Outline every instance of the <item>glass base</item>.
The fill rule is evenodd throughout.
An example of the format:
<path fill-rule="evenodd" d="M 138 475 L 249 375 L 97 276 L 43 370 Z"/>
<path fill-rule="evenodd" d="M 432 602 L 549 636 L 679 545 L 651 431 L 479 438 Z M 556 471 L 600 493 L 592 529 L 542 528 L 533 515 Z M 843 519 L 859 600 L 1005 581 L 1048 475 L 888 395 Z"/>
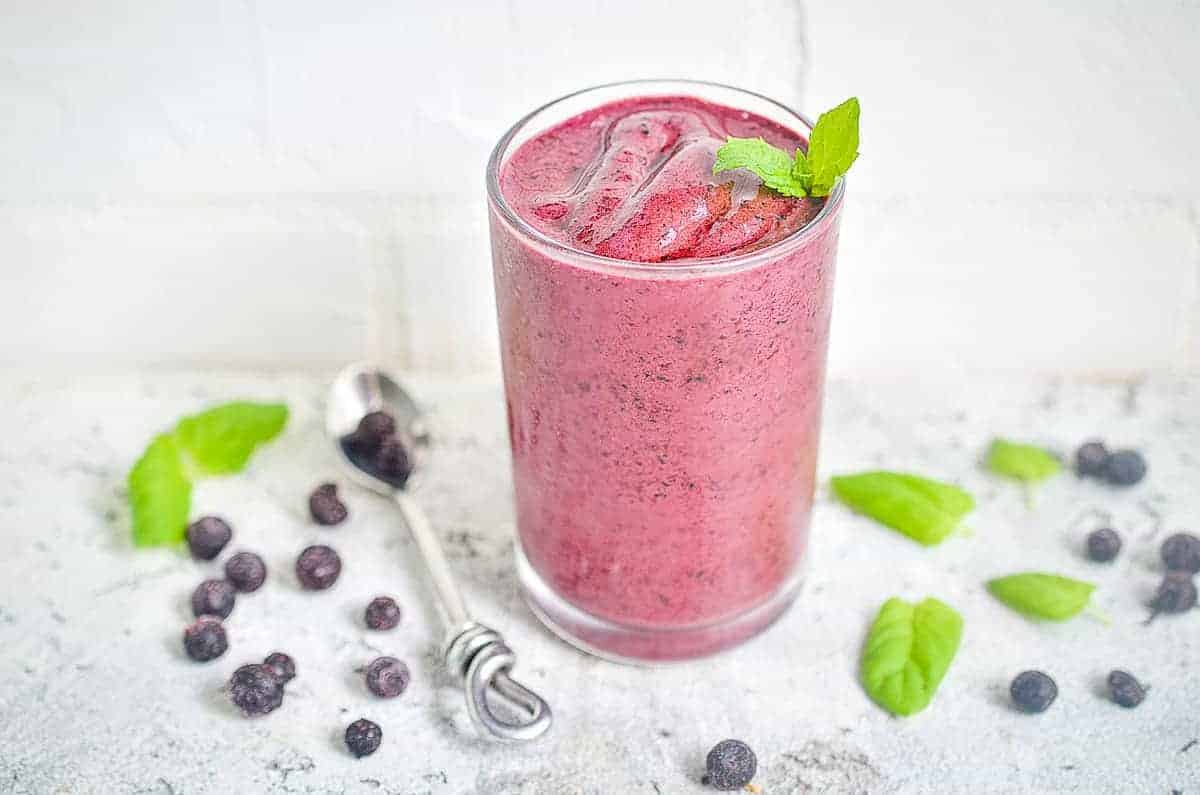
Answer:
<path fill-rule="evenodd" d="M 519 542 L 514 545 L 518 578 L 525 600 L 532 611 L 546 627 L 566 642 L 585 652 L 607 660 L 626 664 L 653 665 L 685 661 L 714 654 L 745 642 L 767 628 L 784 613 L 797 596 L 803 584 L 802 567 L 762 603 L 742 613 L 718 622 L 677 628 L 650 628 L 627 625 L 596 617 L 573 605 L 556 593 L 535 571 L 524 554 Z"/>

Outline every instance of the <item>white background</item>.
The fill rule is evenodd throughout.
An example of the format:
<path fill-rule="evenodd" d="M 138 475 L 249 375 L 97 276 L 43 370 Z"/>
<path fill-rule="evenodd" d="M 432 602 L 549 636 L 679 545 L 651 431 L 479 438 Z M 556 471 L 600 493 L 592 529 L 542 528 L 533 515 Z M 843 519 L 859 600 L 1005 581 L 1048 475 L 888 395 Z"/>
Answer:
<path fill-rule="evenodd" d="M 644 76 L 681 76 L 724 81 L 767 93 L 813 114 L 855 93 L 863 103 L 863 143 L 844 220 L 831 366 L 838 373 L 1023 370 L 1100 374 L 1200 368 L 1200 5 L 1192 0 L 946 2 L 637 0 L 440 3 L 292 0 L 202 2 L 0 0 L 0 362 L 25 366 L 106 367 L 212 365 L 269 369 L 330 367 L 380 345 L 406 367 L 491 376 L 498 370 L 484 214 L 483 166 L 490 147 L 507 125 L 536 104 L 588 84 Z"/>

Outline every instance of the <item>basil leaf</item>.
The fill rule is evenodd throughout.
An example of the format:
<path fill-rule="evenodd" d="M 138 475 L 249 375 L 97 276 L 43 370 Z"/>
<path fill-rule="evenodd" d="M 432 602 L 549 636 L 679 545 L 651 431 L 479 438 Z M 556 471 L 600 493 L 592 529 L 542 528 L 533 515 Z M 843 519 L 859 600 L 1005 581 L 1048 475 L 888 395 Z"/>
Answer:
<path fill-rule="evenodd" d="M 910 474 L 885 471 L 871 471 L 853 475 L 833 477 L 831 481 L 833 491 L 840 500 L 851 508 L 928 546 L 939 544 L 976 505 L 971 495 L 956 486 Z"/>
<path fill-rule="evenodd" d="M 204 472 L 211 474 L 225 474 L 241 471 L 257 446 L 274 438 L 281 432 L 288 419 L 287 405 L 238 401 L 221 405 L 181 420 L 175 432 L 193 460 Z"/>
<path fill-rule="evenodd" d="M 1061 470 L 1061 464 L 1058 458 L 1049 452 L 1037 446 L 1012 442 L 1004 439 L 996 438 L 990 446 L 986 458 L 986 465 L 992 472 L 1027 483 L 1033 483 L 1055 475 Z"/>
<path fill-rule="evenodd" d="M 896 716 L 909 716 L 928 707 L 960 646 L 963 627 L 962 617 L 952 608 L 935 598 L 928 598 L 915 605 L 898 598 L 890 598 L 881 608 L 870 630 L 864 647 L 861 664 L 861 677 L 864 688 L 873 701 Z"/>
<path fill-rule="evenodd" d="M 1095 588 L 1094 584 L 1054 574 L 1029 572 L 1011 575 L 991 580 L 987 584 L 988 591 L 1006 605 L 1029 618 L 1062 621 L 1073 617 L 1086 607 Z"/>
<path fill-rule="evenodd" d="M 132 510 L 133 540 L 136 546 L 153 546 L 180 542 L 184 538 L 190 509 L 191 483 L 184 472 L 176 440 L 170 434 L 161 434 L 154 439 L 130 471 L 128 478 L 129 498 Z"/>

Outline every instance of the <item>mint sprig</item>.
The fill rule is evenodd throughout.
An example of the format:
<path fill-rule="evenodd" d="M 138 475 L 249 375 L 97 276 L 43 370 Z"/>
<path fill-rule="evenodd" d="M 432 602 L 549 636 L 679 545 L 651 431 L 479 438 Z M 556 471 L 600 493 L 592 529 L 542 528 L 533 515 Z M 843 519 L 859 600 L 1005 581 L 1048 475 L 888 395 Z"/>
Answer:
<path fill-rule="evenodd" d="M 871 627 L 863 650 L 860 673 L 863 686 L 873 701 L 894 715 L 907 716 L 921 711 L 930 703 L 958 650 L 963 630 L 963 621 L 957 610 L 934 598 L 927 598 L 915 605 L 898 598 L 891 598 L 884 603 Z"/>
<path fill-rule="evenodd" d="M 225 474 L 241 471 L 257 446 L 272 439 L 281 432 L 288 418 L 287 405 L 238 401 L 222 405 L 183 419 L 178 423 L 176 434 L 196 465 L 207 474 Z"/>
<path fill-rule="evenodd" d="M 1062 621 L 1072 618 L 1087 606 L 1095 588 L 1094 584 L 1055 574 L 1036 572 L 1026 572 L 993 579 L 987 582 L 987 588 L 992 595 L 1012 609 L 1031 619 Z"/>
<path fill-rule="evenodd" d="M 936 545 L 952 532 L 976 505 L 971 495 L 959 487 L 908 473 L 884 471 L 870 471 L 856 474 L 832 477 L 831 484 L 835 495 L 850 508 L 908 536 L 926 546 Z"/>
<path fill-rule="evenodd" d="M 129 498 L 132 512 L 133 541 L 136 546 L 150 546 L 174 543 L 183 538 L 189 514 L 192 485 L 185 472 L 178 444 L 173 435 L 164 433 L 156 436 L 131 470 L 128 477 Z"/>
<path fill-rule="evenodd" d="M 830 193 L 839 178 L 847 172 L 858 156 L 860 106 L 857 98 L 853 97 L 819 116 L 811 134 L 807 153 L 798 148 L 792 156 L 760 138 L 729 138 L 717 153 L 712 174 L 740 168 L 750 170 L 762 179 L 764 185 L 783 195 L 800 198 L 808 196 L 823 197 Z"/>
<path fill-rule="evenodd" d="M 1061 462 L 1053 454 L 1037 446 L 997 438 L 991 443 L 986 458 L 986 464 L 989 469 L 997 474 L 1026 483 L 1035 483 L 1057 474 L 1061 469 Z"/>

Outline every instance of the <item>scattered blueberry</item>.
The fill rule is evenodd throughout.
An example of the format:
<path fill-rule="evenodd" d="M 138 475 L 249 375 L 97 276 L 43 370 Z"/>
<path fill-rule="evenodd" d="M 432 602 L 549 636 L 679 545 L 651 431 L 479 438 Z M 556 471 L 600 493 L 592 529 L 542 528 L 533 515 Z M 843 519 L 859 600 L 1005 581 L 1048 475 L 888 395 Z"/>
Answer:
<path fill-rule="evenodd" d="M 1160 613 L 1182 613 L 1195 607 L 1197 600 L 1197 589 L 1191 575 L 1185 571 L 1168 571 L 1159 586 L 1149 606 L 1153 611 L 1147 623 Z"/>
<path fill-rule="evenodd" d="M 236 593 L 234 587 L 229 583 L 223 580 L 208 579 L 197 585 L 190 600 L 194 616 L 211 615 L 218 616 L 222 619 L 228 617 L 234 608 Z"/>
<path fill-rule="evenodd" d="M 376 659 L 369 664 L 366 670 L 365 678 L 368 689 L 376 695 L 385 698 L 393 698 L 402 694 L 406 689 L 410 681 L 411 676 L 408 666 L 403 662 L 393 657 L 385 656 Z"/>
<path fill-rule="evenodd" d="M 703 779 L 703 783 L 718 790 L 727 791 L 741 789 L 751 782 L 756 772 L 757 762 L 755 754 L 747 744 L 739 740 L 727 739 L 720 742 L 709 751 L 706 760 L 706 774 Z"/>
<path fill-rule="evenodd" d="M 1126 708 L 1133 708 L 1139 705 L 1145 699 L 1146 689 L 1134 676 L 1124 671 L 1112 670 L 1108 677 L 1108 683 L 1112 700 L 1119 705 Z"/>
<path fill-rule="evenodd" d="M 222 519 L 215 516 L 204 516 L 189 525 L 186 531 L 186 536 L 189 548 L 193 557 L 200 560 L 213 560 L 230 540 L 232 535 L 232 528 Z"/>
<path fill-rule="evenodd" d="M 1126 486 L 1135 484 L 1141 481 L 1147 472 L 1147 466 L 1145 460 L 1139 452 L 1132 450 L 1121 450 L 1113 453 L 1109 456 L 1104 468 L 1103 476 L 1106 481 L 1114 485 Z"/>
<path fill-rule="evenodd" d="M 1102 441 L 1091 440 L 1077 448 L 1075 460 L 1077 474 L 1083 477 L 1099 477 L 1103 475 L 1109 456 L 1108 450 Z"/>
<path fill-rule="evenodd" d="M 383 479 L 398 488 L 402 488 L 406 483 L 412 471 L 412 462 L 405 446 L 398 437 L 393 436 L 384 440 L 374 457 L 374 471 Z"/>
<path fill-rule="evenodd" d="M 304 588 L 314 590 L 320 590 L 328 588 L 336 582 L 341 570 L 341 562 L 339 556 L 332 548 L 322 545 L 316 545 L 305 548 L 297 559 L 295 568 L 298 579 Z"/>
<path fill-rule="evenodd" d="M 370 602 L 365 611 L 365 622 L 368 628 L 375 630 L 389 630 L 398 626 L 401 620 L 401 610 L 395 600 L 386 596 L 379 596 Z"/>
<path fill-rule="evenodd" d="M 1102 528 L 1094 531 L 1087 536 L 1086 544 L 1088 557 L 1092 560 L 1098 562 L 1109 562 L 1116 558 L 1121 548 L 1121 540 L 1118 534 L 1110 528 Z"/>
<path fill-rule="evenodd" d="M 1168 571 L 1180 571 L 1194 574 L 1200 571 L 1200 539 L 1193 535 L 1185 533 L 1177 533 L 1165 540 L 1161 547 L 1161 556 Z"/>
<path fill-rule="evenodd" d="M 292 658 L 287 654 L 280 652 L 274 652 L 266 657 L 263 662 L 263 666 L 267 668 L 280 682 L 281 684 L 285 684 L 295 677 L 296 673 L 295 664 Z"/>
<path fill-rule="evenodd" d="M 283 696 L 283 684 L 268 667 L 258 664 L 248 664 L 240 667 L 234 672 L 230 680 L 228 689 L 231 700 L 246 716 L 265 715 L 280 706 Z"/>
<path fill-rule="evenodd" d="M 1039 713 L 1045 711 L 1053 702 L 1057 696 L 1057 687 L 1053 679 L 1041 671 L 1028 670 L 1021 673 L 1013 680 L 1010 686 L 1010 693 L 1012 700 L 1017 707 L 1023 711 L 1031 713 Z"/>
<path fill-rule="evenodd" d="M 185 629 L 183 639 L 184 648 L 189 658 L 201 662 L 207 662 L 221 656 L 228 648 L 227 636 L 220 619 L 214 616 L 203 615 Z"/>
<path fill-rule="evenodd" d="M 314 520 L 320 525 L 329 526 L 340 524 L 348 517 L 347 507 L 338 497 L 336 484 L 326 483 L 321 485 L 310 495 L 309 502 L 310 512 Z"/>
<path fill-rule="evenodd" d="M 382 730 L 377 724 L 364 718 L 351 723 L 346 729 L 344 739 L 348 749 L 357 759 L 372 754 L 379 748 L 382 740 Z"/>
<path fill-rule="evenodd" d="M 266 576 L 266 567 L 261 557 L 253 553 L 243 551 L 232 556 L 225 562 L 225 572 L 226 578 L 231 585 L 239 591 L 246 593 L 255 591 L 264 583 Z"/>

